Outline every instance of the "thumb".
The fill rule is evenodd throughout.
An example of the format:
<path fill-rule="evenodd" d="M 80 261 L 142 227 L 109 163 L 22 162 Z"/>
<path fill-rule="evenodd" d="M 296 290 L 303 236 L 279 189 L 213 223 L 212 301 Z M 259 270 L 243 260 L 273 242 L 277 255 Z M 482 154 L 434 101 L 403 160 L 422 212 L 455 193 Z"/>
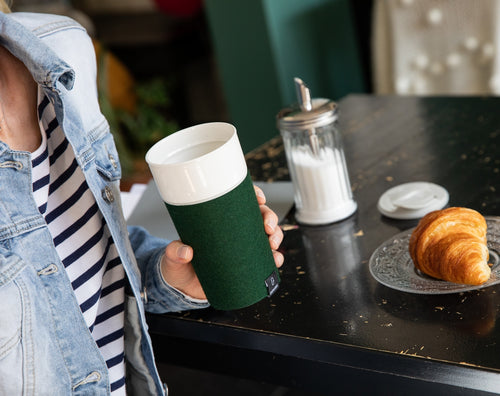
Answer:
<path fill-rule="evenodd" d="M 205 299 L 206 297 L 204 292 L 192 266 L 191 261 L 193 257 L 193 249 L 189 246 L 177 240 L 172 242 L 166 247 L 164 256 L 161 265 L 162 276 L 167 283 L 173 287 L 194 298 L 201 299 Z"/>
<path fill-rule="evenodd" d="M 165 252 L 165 257 L 166 265 L 172 268 L 183 265 L 191 261 L 193 257 L 193 251 L 191 247 L 185 244 L 178 240 L 172 242 L 166 247 Z"/>

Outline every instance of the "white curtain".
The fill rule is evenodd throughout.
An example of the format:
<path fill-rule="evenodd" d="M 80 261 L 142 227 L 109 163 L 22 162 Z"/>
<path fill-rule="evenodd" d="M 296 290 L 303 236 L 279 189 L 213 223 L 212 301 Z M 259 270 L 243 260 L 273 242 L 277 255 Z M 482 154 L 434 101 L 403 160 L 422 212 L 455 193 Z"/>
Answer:
<path fill-rule="evenodd" d="M 500 95 L 500 73 L 498 61 L 499 46 L 500 0 L 375 0 L 373 16 L 373 30 L 372 43 L 374 92 L 380 94 L 421 95 L 451 94 L 456 95 Z"/>

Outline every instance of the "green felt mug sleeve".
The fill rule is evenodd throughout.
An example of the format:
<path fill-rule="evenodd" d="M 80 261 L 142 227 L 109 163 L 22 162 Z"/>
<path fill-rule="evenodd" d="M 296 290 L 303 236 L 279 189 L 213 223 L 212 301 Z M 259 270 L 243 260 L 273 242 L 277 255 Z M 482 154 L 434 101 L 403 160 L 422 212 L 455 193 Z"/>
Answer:
<path fill-rule="evenodd" d="M 248 173 L 243 182 L 225 195 L 209 201 L 192 205 L 181 206 L 166 204 L 167 208 L 182 241 L 193 247 L 194 255 L 192 263 L 210 303 L 215 309 L 230 310 L 246 307 L 259 301 L 274 291 L 279 281 L 279 277 L 267 236 L 251 179 Z"/>

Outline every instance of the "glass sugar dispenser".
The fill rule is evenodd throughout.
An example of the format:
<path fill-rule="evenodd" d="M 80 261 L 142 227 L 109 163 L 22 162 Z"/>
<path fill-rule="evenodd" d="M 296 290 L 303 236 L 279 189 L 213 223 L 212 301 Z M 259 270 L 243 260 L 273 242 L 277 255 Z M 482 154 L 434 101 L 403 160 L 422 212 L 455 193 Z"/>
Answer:
<path fill-rule="evenodd" d="M 290 174 L 294 188 L 295 213 L 296 219 L 299 223 L 310 225 L 319 225 L 331 223 L 347 218 L 357 210 L 357 204 L 353 198 L 340 133 L 337 126 L 338 114 L 337 104 L 330 100 L 321 98 L 311 99 L 310 92 L 308 88 L 300 78 L 294 79 L 298 100 L 297 104 L 281 110 L 277 117 L 277 124 L 284 142 L 285 151 Z"/>

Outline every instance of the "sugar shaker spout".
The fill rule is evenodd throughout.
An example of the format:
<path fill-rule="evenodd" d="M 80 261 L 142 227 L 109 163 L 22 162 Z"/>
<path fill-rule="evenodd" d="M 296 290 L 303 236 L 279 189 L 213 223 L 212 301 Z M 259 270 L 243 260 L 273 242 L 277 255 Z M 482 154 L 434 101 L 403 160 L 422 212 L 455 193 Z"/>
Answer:
<path fill-rule="evenodd" d="M 298 103 L 302 111 L 311 111 L 312 109 L 312 103 L 309 89 L 305 84 L 301 78 L 295 77 L 294 80 L 295 84 Z"/>
<path fill-rule="evenodd" d="M 294 79 L 298 101 L 299 106 L 303 112 L 307 112 L 311 111 L 313 107 L 309 88 L 305 84 L 301 78 L 295 77 Z M 317 156 L 320 155 L 320 148 L 317 136 L 314 127 L 308 130 L 310 148 L 311 148 L 313 155 Z"/>

